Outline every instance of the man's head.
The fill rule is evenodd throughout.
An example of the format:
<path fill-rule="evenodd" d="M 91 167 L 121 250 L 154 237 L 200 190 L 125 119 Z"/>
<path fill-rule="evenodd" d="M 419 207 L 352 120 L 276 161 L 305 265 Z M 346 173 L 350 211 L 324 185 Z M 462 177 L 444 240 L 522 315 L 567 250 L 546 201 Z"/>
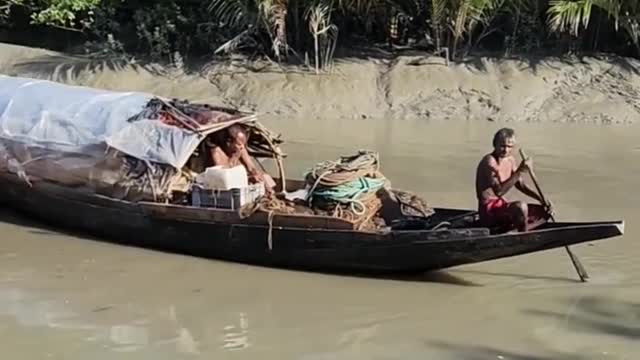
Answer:
<path fill-rule="evenodd" d="M 246 132 L 244 128 L 240 125 L 233 125 L 227 128 L 225 145 L 230 153 L 238 153 L 244 150 L 246 146 L 248 137 Z"/>
<path fill-rule="evenodd" d="M 496 132 L 493 139 L 494 153 L 497 156 L 503 158 L 511 155 L 512 150 L 516 143 L 515 133 L 513 129 L 509 128 L 502 128 Z"/>

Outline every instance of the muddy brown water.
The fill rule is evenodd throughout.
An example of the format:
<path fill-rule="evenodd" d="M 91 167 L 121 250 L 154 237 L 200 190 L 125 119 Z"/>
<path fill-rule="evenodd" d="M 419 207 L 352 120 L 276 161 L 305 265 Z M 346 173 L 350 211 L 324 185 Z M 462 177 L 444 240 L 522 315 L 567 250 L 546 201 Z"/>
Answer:
<path fill-rule="evenodd" d="M 514 124 L 519 142 L 534 158 L 534 166 L 544 192 L 555 204 L 558 220 L 626 220 L 626 233 L 623 237 L 573 247 L 592 278 L 589 283 L 580 283 L 563 248 L 402 279 L 392 279 L 330 275 L 263 268 L 176 255 L 92 241 L 35 223 L 6 209 L 0 209 L 0 331 L 3 359 L 203 359 L 393 359 L 636 359 L 640 351 L 640 251 L 639 241 L 640 127 L 538 124 Z M 431 123 L 416 121 L 324 121 L 267 119 L 264 123 L 285 134 L 288 176 L 297 177 L 312 164 L 367 147 L 381 152 L 382 170 L 396 187 L 415 190 L 436 206 L 474 207 L 473 178 L 476 162 L 490 147 L 491 135 L 500 125 L 492 123 Z"/>

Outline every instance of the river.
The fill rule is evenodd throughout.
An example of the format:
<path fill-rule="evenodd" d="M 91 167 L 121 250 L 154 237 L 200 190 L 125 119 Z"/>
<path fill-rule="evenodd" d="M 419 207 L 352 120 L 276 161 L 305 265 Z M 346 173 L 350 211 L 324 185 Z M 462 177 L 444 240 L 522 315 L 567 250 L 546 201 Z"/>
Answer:
<path fill-rule="evenodd" d="M 637 189 L 640 182 L 640 126 L 593 126 L 585 124 L 514 124 L 518 141 L 534 159 L 534 166 L 543 191 L 554 202 L 558 220 L 626 220 L 626 234 L 622 237 L 573 247 L 592 278 L 581 284 L 564 249 L 560 249 L 461 267 L 404 279 L 339 276 L 263 268 L 176 255 L 91 241 L 44 227 L 4 209 L 0 209 L 0 332 L 4 359 L 258 359 L 326 360 L 331 359 L 542 359 L 635 359 L 640 351 L 640 255 L 637 225 L 640 220 Z M 436 206 L 475 207 L 473 188 L 475 164 L 491 147 L 491 136 L 502 124 L 477 122 L 441 123 L 372 120 L 334 121 L 266 119 L 265 124 L 286 135 L 287 174 L 294 178 L 316 162 L 351 153 L 360 148 L 377 149 L 381 155 L 382 171 L 396 187 L 415 190 Z"/>

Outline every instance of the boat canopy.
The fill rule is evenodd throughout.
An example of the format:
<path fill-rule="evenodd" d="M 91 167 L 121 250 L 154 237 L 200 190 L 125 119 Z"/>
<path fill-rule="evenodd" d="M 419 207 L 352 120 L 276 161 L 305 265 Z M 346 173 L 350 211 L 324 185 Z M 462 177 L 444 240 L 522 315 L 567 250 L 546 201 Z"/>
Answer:
<path fill-rule="evenodd" d="M 232 109 L 161 97 L 141 92 L 121 92 L 64 84 L 46 80 L 0 75 L 0 170 L 4 167 L 15 173 L 66 183 L 89 182 L 95 187 L 98 180 L 108 188 L 108 184 L 138 177 L 149 179 L 144 186 L 152 187 L 155 199 L 159 193 L 169 194 L 175 175 L 184 175 L 183 171 L 207 136 L 235 124 L 242 124 L 249 132 L 248 150 L 252 156 L 279 159 L 283 156 L 278 146 L 282 141 L 256 121 L 257 115 Z M 109 176 L 101 172 L 109 168 Z"/>
<path fill-rule="evenodd" d="M 30 146 L 66 152 L 78 152 L 89 146 L 103 143 L 130 156 L 145 161 L 170 165 L 178 169 L 183 167 L 205 136 L 238 122 L 252 123 L 256 116 L 234 110 L 208 107 L 206 116 L 200 116 L 196 121 L 189 115 L 180 113 L 178 109 L 172 109 L 178 121 L 166 121 L 168 117 L 158 116 L 158 104 L 171 108 L 170 100 L 140 92 L 120 92 L 68 85 L 50 81 L 0 75 L 0 137 Z"/>

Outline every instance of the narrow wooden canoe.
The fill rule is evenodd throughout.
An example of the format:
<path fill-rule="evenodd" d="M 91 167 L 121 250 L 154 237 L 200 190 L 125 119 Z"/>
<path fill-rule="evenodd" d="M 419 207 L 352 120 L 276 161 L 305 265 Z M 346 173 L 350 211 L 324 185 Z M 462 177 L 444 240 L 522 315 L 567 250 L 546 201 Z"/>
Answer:
<path fill-rule="evenodd" d="M 192 183 L 182 170 L 186 167 L 197 174 L 205 166 L 203 145 L 232 125 L 240 125 L 249 132 L 247 148 L 250 156 L 275 159 L 279 179 L 285 179 L 281 138 L 256 121 L 257 115 L 217 106 L 163 98 L 139 92 L 117 92 L 62 84 L 48 81 L 0 75 L 0 201 L 31 216 L 61 227 L 81 230 L 108 241 L 212 258 L 263 265 L 324 271 L 384 272 L 433 270 L 513 256 L 622 235 L 623 221 L 588 223 L 538 223 L 534 230 L 524 233 L 505 233 L 480 226 L 468 209 L 436 209 L 435 214 L 409 219 L 398 203 L 382 207 L 383 218 L 392 225 L 379 231 L 359 231 L 354 223 L 332 217 L 309 215 L 268 215 L 261 211 L 244 218 L 237 211 L 164 204 L 169 201 L 179 201 L 172 195 L 190 193 Z M 278 181 L 281 190 L 303 189 L 303 181 Z M 394 203 L 392 196 L 380 196 L 380 202 Z M 379 168 L 378 154 L 369 154 L 374 165 Z M 382 195 L 390 195 L 385 188 Z"/>
<path fill-rule="evenodd" d="M 503 258 L 620 236 L 624 233 L 624 221 L 545 223 L 526 233 L 491 234 L 488 228 L 471 225 L 466 227 L 407 230 L 393 229 L 382 232 L 355 231 L 350 222 L 330 217 L 303 215 L 275 215 L 270 226 L 265 216 L 257 215 L 242 220 L 235 211 L 150 203 L 138 203 L 116 200 L 93 194 L 80 193 L 68 188 L 44 182 L 34 182 L 32 187 L 12 175 L 2 175 L 0 179 L 0 199 L 10 207 L 50 224 L 65 228 L 83 231 L 105 241 L 215 259 L 276 267 L 335 272 L 416 272 L 433 270 Z M 464 209 L 438 209 L 431 217 L 434 224 L 472 212 Z"/>

